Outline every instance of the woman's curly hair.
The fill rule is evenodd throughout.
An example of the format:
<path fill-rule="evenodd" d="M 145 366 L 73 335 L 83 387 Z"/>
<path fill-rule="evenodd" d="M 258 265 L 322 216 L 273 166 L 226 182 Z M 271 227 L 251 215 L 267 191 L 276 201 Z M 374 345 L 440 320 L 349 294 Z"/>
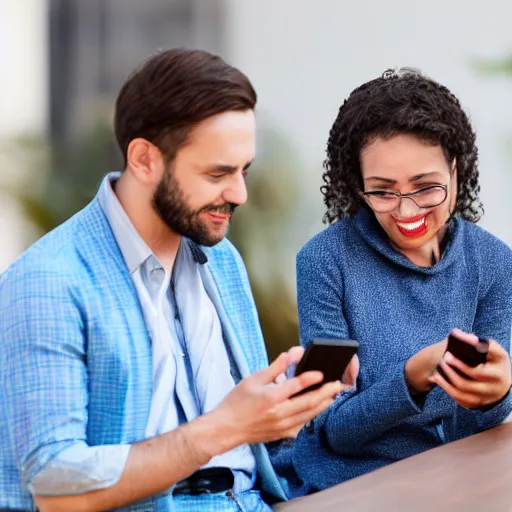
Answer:
<path fill-rule="evenodd" d="M 454 213 L 471 222 L 477 222 L 484 211 L 478 196 L 479 192 L 478 153 L 473 129 L 457 98 L 448 89 L 411 68 L 403 68 L 398 70 L 388 70 L 379 78 L 370 81 L 355 89 L 340 107 L 337 117 L 330 131 L 327 147 L 327 157 L 324 163 L 323 185 L 321 189 L 327 209 L 323 222 L 332 223 L 348 215 L 353 215 L 362 207 L 368 207 L 359 194 L 363 187 L 360 165 L 360 152 L 377 137 L 389 138 L 401 133 L 412 134 L 428 143 L 442 146 L 448 163 L 456 162 L 458 185 L 457 199 Z"/>

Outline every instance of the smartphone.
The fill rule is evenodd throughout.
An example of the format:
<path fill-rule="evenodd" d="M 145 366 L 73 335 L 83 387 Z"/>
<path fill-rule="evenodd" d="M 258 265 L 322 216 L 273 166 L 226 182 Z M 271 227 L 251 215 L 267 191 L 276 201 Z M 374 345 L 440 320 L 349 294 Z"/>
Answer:
<path fill-rule="evenodd" d="M 344 373 L 351 359 L 357 352 L 359 348 L 359 342 L 352 340 L 314 339 L 308 346 L 301 360 L 297 365 L 295 372 L 295 376 L 299 375 L 304 372 L 314 370 L 323 372 L 324 377 L 323 381 L 307 388 L 299 393 L 300 394 L 317 389 L 327 382 L 341 380 Z"/>
<path fill-rule="evenodd" d="M 464 341 L 459 339 L 453 335 L 449 335 L 447 347 L 446 351 L 451 353 L 457 358 L 466 364 L 471 367 L 475 367 L 486 362 L 489 345 L 489 340 L 481 338 L 479 338 L 479 342 L 476 346 L 468 344 Z M 449 382 L 448 378 L 440 367 L 438 367 L 438 372 Z M 467 376 L 457 369 L 453 369 L 461 376 L 468 378 Z"/>

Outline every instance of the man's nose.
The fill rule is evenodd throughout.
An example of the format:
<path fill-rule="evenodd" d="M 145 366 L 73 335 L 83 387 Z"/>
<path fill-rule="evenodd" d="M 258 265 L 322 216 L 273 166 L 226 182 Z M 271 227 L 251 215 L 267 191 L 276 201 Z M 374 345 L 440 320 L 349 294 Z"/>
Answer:
<path fill-rule="evenodd" d="M 228 188 L 224 191 L 223 198 L 227 203 L 232 203 L 238 206 L 245 204 L 247 200 L 247 190 L 245 178 L 243 174 L 238 172 L 233 174 L 232 179 L 229 184 Z"/>

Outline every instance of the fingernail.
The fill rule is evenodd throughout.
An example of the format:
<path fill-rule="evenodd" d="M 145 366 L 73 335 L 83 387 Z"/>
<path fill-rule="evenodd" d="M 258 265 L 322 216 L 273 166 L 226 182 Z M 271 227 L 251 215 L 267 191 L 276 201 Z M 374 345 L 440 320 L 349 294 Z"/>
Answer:
<path fill-rule="evenodd" d="M 452 362 L 454 357 L 450 352 L 446 352 L 444 356 L 444 360 L 447 362 Z"/>

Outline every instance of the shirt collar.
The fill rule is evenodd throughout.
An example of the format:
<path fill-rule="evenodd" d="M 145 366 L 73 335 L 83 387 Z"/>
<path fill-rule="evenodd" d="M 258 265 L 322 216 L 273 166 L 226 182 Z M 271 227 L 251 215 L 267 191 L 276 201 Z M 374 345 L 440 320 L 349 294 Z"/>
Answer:
<path fill-rule="evenodd" d="M 121 175 L 120 171 L 107 174 L 104 178 L 99 191 L 99 201 L 113 232 L 122 254 L 128 267 L 130 274 L 134 273 L 153 253 L 142 238 L 138 233 L 124 210 L 115 193 L 112 186 L 112 182 L 117 180 Z"/>
<path fill-rule="evenodd" d="M 187 242 L 189 246 L 192 253 L 194 259 L 198 264 L 203 265 L 208 262 L 208 258 L 204 251 L 203 251 L 201 247 L 191 240 L 187 238 Z"/>
<path fill-rule="evenodd" d="M 111 172 L 105 176 L 101 185 L 99 193 L 99 201 L 110 225 L 130 273 L 133 274 L 153 253 L 137 231 L 123 208 L 113 189 L 112 183 L 121 177 L 121 172 Z M 207 263 L 208 259 L 201 247 L 189 239 L 185 239 L 192 253 L 195 262 L 202 265 Z"/>

